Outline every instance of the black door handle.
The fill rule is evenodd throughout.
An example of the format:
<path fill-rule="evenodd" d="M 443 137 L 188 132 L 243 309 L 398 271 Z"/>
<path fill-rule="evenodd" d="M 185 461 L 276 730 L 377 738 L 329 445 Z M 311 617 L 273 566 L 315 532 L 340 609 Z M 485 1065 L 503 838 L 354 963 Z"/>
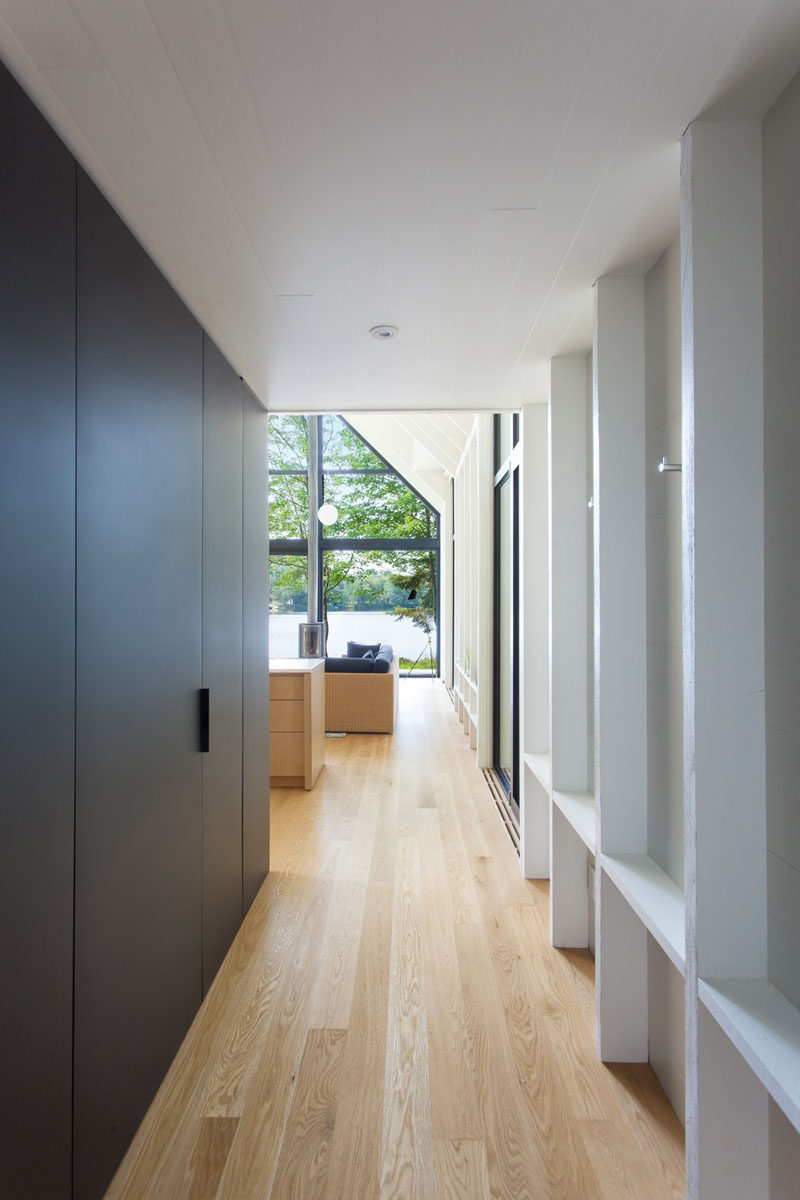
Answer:
<path fill-rule="evenodd" d="M 199 688 L 199 752 L 208 754 L 210 741 L 210 688 Z"/>

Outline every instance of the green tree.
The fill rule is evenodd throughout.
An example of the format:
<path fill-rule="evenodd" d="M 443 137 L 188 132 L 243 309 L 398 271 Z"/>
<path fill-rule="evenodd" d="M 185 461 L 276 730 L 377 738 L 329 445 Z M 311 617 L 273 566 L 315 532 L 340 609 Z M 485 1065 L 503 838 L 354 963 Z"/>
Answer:
<path fill-rule="evenodd" d="M 306 416 L 288 414 L 271 416 L 269 420 L 269 525 L 271 538 L 306 540 L 308 535 L 308 483 L 307 479 L 308 429 Z M 307 611 L 307 555 L 278 556 L 272 555 L 270 559 L 270 595 L 272 605 L 280 610 Z M 281 475 L 278 471 L 296 471 L 296 475 Z"/>
<path fill-rule="evenodd" d="M 307 479 L 308 435 L 307 418 L 297 415 L 270 416 L 269 425 L 269 521 L 271 538 L 306 539 L 308 535 L 308 483 Z M 293 475 L 276 474 L 282 471 L 299 472 Z"/>

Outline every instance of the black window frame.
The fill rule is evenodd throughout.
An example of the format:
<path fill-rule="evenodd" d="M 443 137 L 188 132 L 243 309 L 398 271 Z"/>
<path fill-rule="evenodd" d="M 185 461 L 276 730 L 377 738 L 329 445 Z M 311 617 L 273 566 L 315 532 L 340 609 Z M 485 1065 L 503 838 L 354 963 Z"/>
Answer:
<path fill-rule="evenodd" d="M 492 707 L 492 770 L 519 818 L 521 769 L 520 736 L 520 657 L 519 628 L 520 602 L 519 572 L 520 548 L 520 504 L 519 413 L 512 413 L 511 449 L 504 461 L 499 461 L 501 438 L 501 421 L 506 414 L 495 413 L 494 418 L 494 455 L 495 469 L 493 495 L 493 560 L 494 574 L 492 634 L 493 638 Z M 501 505 L 501 491 L 504 486 L 511 487 L 512 517 L 511 584 L 512 606 L 511 649 L 511 708 L 512 760 L 510 777 L 500 763 L 501 630 L 500 625 L 501 592 L 500 533 Z"/>

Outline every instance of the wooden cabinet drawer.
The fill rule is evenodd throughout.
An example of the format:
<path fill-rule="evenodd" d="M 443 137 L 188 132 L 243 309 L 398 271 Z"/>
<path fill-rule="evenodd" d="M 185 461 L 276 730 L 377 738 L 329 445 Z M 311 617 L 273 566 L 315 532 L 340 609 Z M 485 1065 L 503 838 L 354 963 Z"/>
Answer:
<path fill-rule="evenodd" d="M 303 700 L 284 700 L 271 697 L 269 708 L 269 727 L 271 732 L 280 732 L 289 731 L 304 732 L 304 710 L 305 706 Z"/>
<path fill-rule="evenodd" d="M 270 674 L 270 698 L 276 700 L 289 700 L 293 699 L 302 700 L 304 695 L 304 675 L 290 675 Z"/>
<path fill-rule="evenodd" d="M 301 732 L 286 732 L 273 735 L 270 740 L 270 775 L 274 777 L 303 777 L 305 772 L 305 735 Z"/>

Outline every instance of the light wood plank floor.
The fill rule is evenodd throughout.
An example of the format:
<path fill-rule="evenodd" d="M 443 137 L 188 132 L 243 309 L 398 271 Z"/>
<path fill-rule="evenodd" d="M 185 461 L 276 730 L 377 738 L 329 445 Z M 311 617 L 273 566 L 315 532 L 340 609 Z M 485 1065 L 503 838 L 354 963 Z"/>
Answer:
<path fill-rule="evenodd" d="M 441 684 L 412 680 L 403 684 L 397 733 L 326 739 L 327 764 L 314 791 L 279 790 L 272 793 L 272 870 L 110 1188 L 110 1197 L 369 1200 L 374 1197 L 647 1200 L 684 1196 L 684 1134 L 649 1066 L 605 1068 L 594 1053 L 593 962 L 587 952 L 553 951 L 548 942 L 548 886 L 522 880 L 515 854 Z"/>

